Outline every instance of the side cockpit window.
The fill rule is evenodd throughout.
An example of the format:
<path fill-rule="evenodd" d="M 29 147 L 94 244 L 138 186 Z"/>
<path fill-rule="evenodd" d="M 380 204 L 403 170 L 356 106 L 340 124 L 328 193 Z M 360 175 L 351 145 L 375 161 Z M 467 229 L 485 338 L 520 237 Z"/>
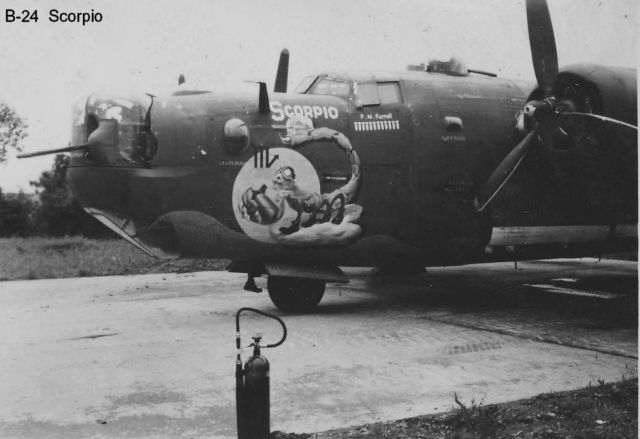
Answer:
<path fill-rule="evenodd" d="M 378 96 L 379 94 L 381 104 L 401 103 L 402 99 L 399 82 L 379 82 L 377 84 Z"/>
<path fill-rule="evenodd" d="M 355 87 L 356 101 L 358 107 L 380 105 L 380 100 L 378 92 L 376 83 L 356 83 Z"/>
<path fill-rule="evenodd" d="M 355 92 L 357 105 L 358 107 L 382 105 L 388 104 L 401 103 L 402 101 L 402 97 L 399 82 L 360 82 L 355 84 Z"/>

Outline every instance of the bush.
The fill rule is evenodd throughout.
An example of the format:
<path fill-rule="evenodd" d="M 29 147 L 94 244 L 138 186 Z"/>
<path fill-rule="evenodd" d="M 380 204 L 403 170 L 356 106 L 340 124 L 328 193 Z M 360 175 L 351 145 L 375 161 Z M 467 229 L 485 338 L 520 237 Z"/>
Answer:
<path fill-rule="evenodd" d="M 17 194 L 4 194 L 0 188 L 0 236 L 4 237 L 15 236 L 19 236 L 24 237 L 33 234 L 35 219 L 36 205 L 28 196 L 21 192 Z"/>
<path fill-rule="evenodd" d="M 39 234 L 49 236 L 65 236 L 80 235 L 93 238 L 104 238 L 113 237 L 112 233 L 84 211 L 73 195 L 66 177 L 69 160 L 69 156 L 62 154 L 55 155 L 54 163 L 51 170 L 43 172 L 38 181 L 30 183 L 39 190 L 40 198 L 40 204 L 36 212 L 35 227 Z"/>

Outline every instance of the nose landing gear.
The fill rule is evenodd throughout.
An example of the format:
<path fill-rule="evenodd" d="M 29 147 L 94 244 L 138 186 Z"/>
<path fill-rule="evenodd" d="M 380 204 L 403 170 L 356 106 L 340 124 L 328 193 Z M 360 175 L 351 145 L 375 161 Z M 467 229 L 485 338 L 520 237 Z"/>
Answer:
<path fill-rule="evenodd" d="M 313 311 L 323 298 L 327 282 L 342 284 L 349 283 L 349 278 L 336 266 L 298 263 L 300 264 L 251 261 L 233 261 L 228 268 L 230 272 L 247 274 L 247 279 L 244 286 L 244 290 L 257 293 L 262 291 L 256 284 L 254 278 L 264 275 L 268 275 L 267 286 L 269 296 L 274 305 L 284 312 L 297 313 L 307 313 Z"/>
<path fill-rule="evenodd" d="M 269 275 L 267 284 L 269 296 L 274 304 L 283 311 L 297 313 L 312 311 L 318 304 L 324 295 L 326 284 L 324 280 L 304 278 L 299 278 Z"/>

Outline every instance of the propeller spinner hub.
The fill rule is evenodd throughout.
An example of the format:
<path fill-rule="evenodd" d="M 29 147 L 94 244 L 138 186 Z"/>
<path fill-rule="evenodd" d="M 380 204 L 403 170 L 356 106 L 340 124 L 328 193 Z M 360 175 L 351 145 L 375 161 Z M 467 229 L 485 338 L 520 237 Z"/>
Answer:
<path fill-rule="evenodd" d="M 538 112 L 543 112 L 548 113 L 556 111 L 558 107 L 558 100 L 554 97 L 550 97 L 543 100 L 537 100 L 529 101 L 525 106 L 523 111 L 525 115 L 529 117 L 533 117 Z"/>

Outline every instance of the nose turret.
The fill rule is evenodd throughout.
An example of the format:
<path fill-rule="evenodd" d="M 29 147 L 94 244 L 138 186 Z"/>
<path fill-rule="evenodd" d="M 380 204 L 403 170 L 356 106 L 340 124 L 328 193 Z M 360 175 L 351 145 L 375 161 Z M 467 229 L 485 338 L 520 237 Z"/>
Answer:
<path fill-rule="evenodd" d="M 149 95 L 121 95 L 96 93 L 75 105 L 72 132 L 72 144 L 86 146 L 81 153 L 73 153 L 71 160 L 71 166 L 93 166 L 150 167 L 158 147 L 157 139 L 151 129 L 151 122 L 150 111 L 153 104 L 153 97 Z"/>

